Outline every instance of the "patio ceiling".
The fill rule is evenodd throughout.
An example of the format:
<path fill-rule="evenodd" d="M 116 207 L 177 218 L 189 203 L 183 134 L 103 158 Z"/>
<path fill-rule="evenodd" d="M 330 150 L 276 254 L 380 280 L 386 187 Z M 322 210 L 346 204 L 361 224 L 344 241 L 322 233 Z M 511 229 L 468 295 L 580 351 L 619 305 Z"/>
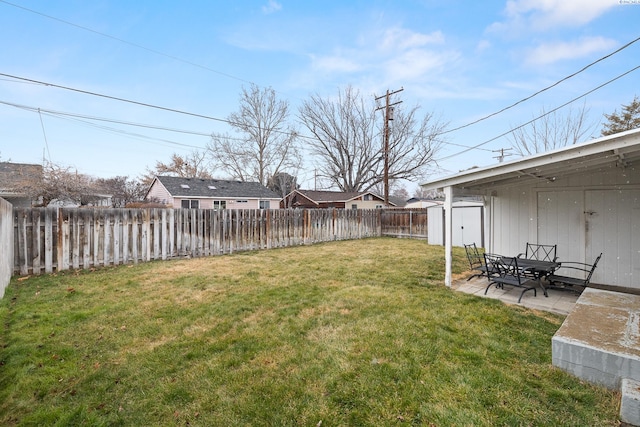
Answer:
<path fill-rule="evenodd" d="M 450 186 L 454 188 L 454 194 L 485 194 L 489 191 L 502 187 L 523 184 L 550 185 L 560 178 L 595 170 L 600 170 L 608 168 L 628 168 L 640 165 L 640 129 L 629 131 L 562 148 L 557 150 L 527 157 L 509 162 L 502 163 L 488 167 L 468 170 L 455 175 L 421 184 L 424 189 L 443 189 Z"/>

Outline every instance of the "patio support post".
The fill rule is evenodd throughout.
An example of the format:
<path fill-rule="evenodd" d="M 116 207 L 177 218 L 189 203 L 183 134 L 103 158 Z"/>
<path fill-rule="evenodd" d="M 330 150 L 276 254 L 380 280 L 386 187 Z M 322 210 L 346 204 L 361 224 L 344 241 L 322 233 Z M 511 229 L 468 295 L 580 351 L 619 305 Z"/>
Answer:
<path fill-rule="evenodd" d="M 451 287 L 452 277 L 452 214 L 453 192 L 453 186 L 448 186 L 444 188 L 445 198 L 444 205 L 445 219 L 444 223 L 445 235 L 445 286 Z"/>

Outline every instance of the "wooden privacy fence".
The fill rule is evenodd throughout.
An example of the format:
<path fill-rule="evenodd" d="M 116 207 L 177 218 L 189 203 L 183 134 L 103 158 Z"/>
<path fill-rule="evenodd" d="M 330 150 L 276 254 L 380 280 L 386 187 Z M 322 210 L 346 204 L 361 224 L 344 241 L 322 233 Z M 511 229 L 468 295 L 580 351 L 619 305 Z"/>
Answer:
<path fill-rule="evenodd" d="M 382 235 L 381 222 L 381 210 L 340 210 L 330 209 L 302 210 L 230 210 L 160 209 L 14 208 L 14 275 L 38 274 L 71 269 L 83 269 L 181 257 L 197 257 L 232 253 L 236 251 L 264 249 L 309 244 L 333 240 L 356 239 Z"/>
<path fill-rule="evenodd" d="M 428 227 L 427 216 L 427 209 L 413 209 L 409 210 L 403 209 L 384 209 L 381 214 L 381 227 L 383 235 L 402 237 L 419 238 L 426 239 Z"/>

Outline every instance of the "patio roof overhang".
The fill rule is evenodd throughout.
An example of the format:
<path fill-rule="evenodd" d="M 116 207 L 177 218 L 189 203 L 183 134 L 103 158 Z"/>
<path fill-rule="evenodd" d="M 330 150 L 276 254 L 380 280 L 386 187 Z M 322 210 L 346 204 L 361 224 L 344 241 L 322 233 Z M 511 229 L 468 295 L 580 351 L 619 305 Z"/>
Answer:
<path fill-rule="evenodd" d="M 500 187 L 532 183 L 530 182 L 551 183 L 562 177 L 583 173 L 587 171 L 613 167 L 624 168 L 640 159 L 640 129 L 636 129 L 551 151 L 488 167 L 471 169 L 449 177 L 445 177 L 421 184 L 424 189 L 437 189 L 442 191 L 447 187 L 452 187 L 455 195 L 473 194 L 483 195 Z"/>
<path fill-rule="evenodd" d="M 450 287 L 452 278 L 452 200 L 455 195 L 488 195 L 502 187 L 526 184 L 534 182 L 551 184 L 559 178 L 609 168 L 626 168 L 640 160 L 640 129 L 635 129 L 586 142 L 496 165 L 468 170 L 452 176 L 434 180 L 420 185 L 427 190 L 436 189 L 445 193 L 445 285 Z"/>

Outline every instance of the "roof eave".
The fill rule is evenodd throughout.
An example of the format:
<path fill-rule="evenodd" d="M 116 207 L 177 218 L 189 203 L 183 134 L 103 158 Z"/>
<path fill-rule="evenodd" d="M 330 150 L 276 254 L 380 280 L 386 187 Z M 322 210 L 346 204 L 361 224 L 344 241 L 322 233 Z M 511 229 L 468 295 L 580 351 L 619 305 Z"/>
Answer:
<path fill-rule="evenodd" d="M 613 153 L 631 146 L 640 145 L 640 129 L 636 129 L 593 140 L 585 143 L 577 144 L 551 151 L 491 166 L 464 171 L 457 174 L 421 184 L 424 189 L 440 189 L 450 186 L 454 187 L 475 182 L 481 182 L 501 176 L 516 173 L 527 175 L 527 170 L 534 169 L 544 169 L 544 167 L 552 164 L 570 160 L 574 160 L 611 151 Z"/>

